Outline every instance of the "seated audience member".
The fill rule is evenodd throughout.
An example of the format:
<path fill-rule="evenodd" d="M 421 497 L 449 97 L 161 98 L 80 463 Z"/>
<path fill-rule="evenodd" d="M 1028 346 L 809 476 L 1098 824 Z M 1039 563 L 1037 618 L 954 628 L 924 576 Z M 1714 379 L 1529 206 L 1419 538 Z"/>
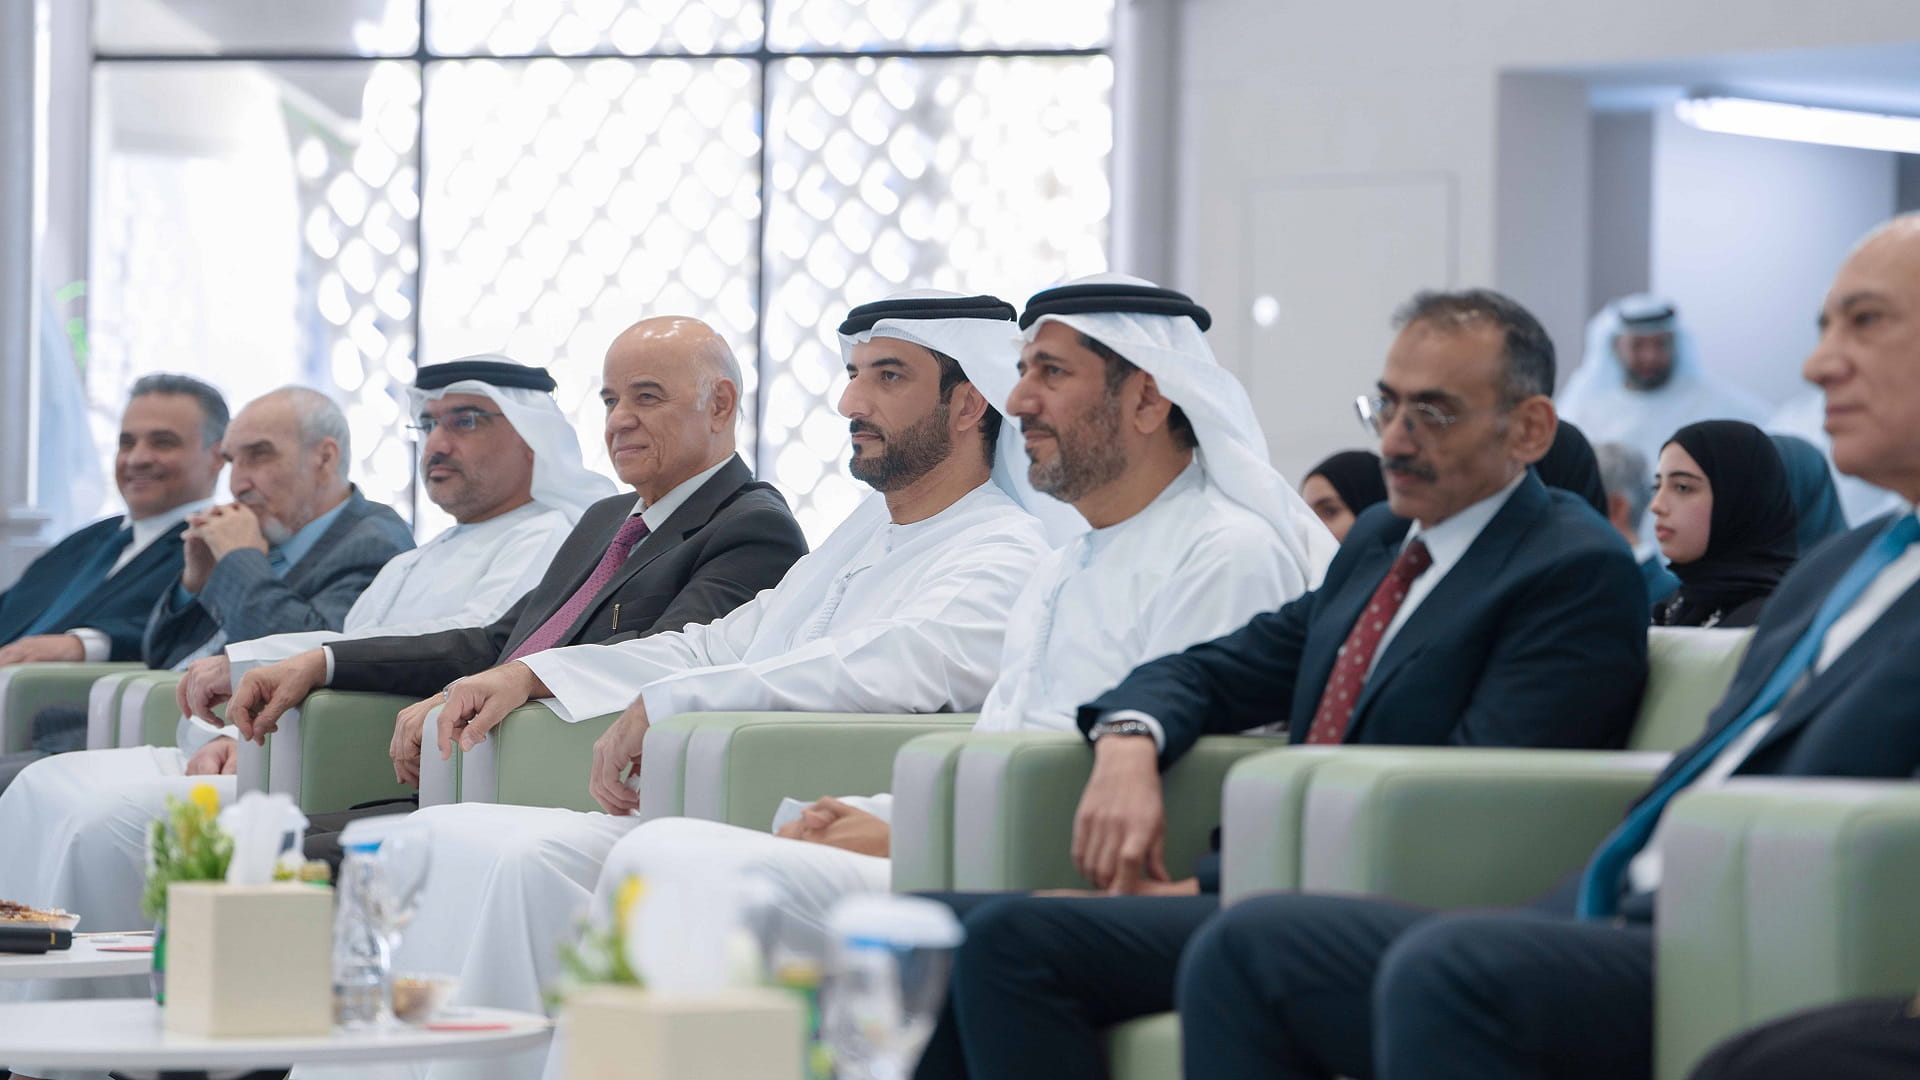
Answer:
<path fill-rule="evenodd" d="M 420 449 L 427 496 L 457 523 L 421 547 L 400 553 L 381 569 L 344 618 L 345 637 L 496 617 L 524 593 L 594 491 L 612 486 L 584 468 L 571 428 L 550 393 L 553 383 L 544 370 L 507 363 L 470 360 L 420 368 L 410 396 L 425 437 Z M 0 831 L 20 839 L 0 868 L 0 896 L 77 912 L 96 929 L 136 929 L 145 863 L 145 824 L 163 813 L 168 795 L 184 799 L 195 784 L 212 783 L 226 804 L 235 798 L 235 739 L 216 736 L 191 755 L 173 747 L 128 747 L 73 754 L 29 768 L 0 800 Z M 334 631 L 313 631 L 232 643 L 224 653 L 195 662 L 224 670 L 227 658 L 278 654 L 344 635 Z M 221 732 L 205 700 L 200 702 L 200 723 L 183 730 L 182 744 Z"/>
<path fill-rule="evenodd" d="M 1910 995 L 1863 999 L 1809 1009 L 1759 1026 L 1720 1043 L 1689 1074 L 1691 1080 L 1805 1080 L 1822 1077 L 1856 1080 L 1910 1080 L 1920 1073 L 1920 1002 Z"/>
<path fill-rule="evenodd" d="M 460 1000 L 536 1006 L 610 847 L 637 824 L 638 784 L 621 778 L 639 759 L 650 720 L 686 712 L 740 710 L 959 712 L 979 710 L 996 676 L 1009 608 L 1049 549 L 1040 524 L 1020 507 L 1025 481 L 995 467 L 1003 424 L 972 378 L 984 363 L 1002 371 L 1010 362 L 1012 306 L 993 298 L 922 293 L 897 299 L 896 318 L 922 313 L 987 323 L 978 337 L 995 345 L 980 355 L 953 357 L 902 338 L 878 337 L 851 349 L 840 410 L 850 421 L 852 473 L 877 491 L 779 583 L 717 621 L 620 643 L 547 649 L 455 683 L 439 716 L 438 748 L 474 747 L 513 707 L 543 696 L 566 721 L 621 713 L 579 766 L 583 783 L 607 813 L 472 803 L 425 808 L 414 819 L 430 831 L 435 860 L 417 918 L 395 961 L 411 969 L 461 973 Z"/>
<path fill-rule="evenodd" d="M 234 417 L 222 441 L 235 501 L 187 515 L 180 571 L 161 590 L 143 631 L 142 655 L 150 668 L 182 670 L 194 660 L 216 654 L 231 642 L 296 631 L 339 628 L 349 608 L 389 558 L 414 546 L 408 526 L 390 508 L 367 501 L 348 483 L 348 426 L 336 404 L 315 390 L 287 386 L 256 399 Z M 84 745 L 85 711 L 68 709 L 49 729 L 75 729 Z M 198 730 L 186 751 L 198 750 L 209 734 Z"/>
<path fill-rule="evenodd" d="M 1362 415 L 1379 436 L 1390 500 L 1362 514 L 1319 588 L 1227 636 L 1148 663 L 1078 710 L 1095 760 L 1073 824 L 1072 854 L 1081 873 L 1108 896 L 1095 898 L 953 895 L 945 898 L 965 915 L 967 935 L 956 965 L 951 1006 L 921 1064 L 921 1077 L 1103 1076 L 1101 1026 L 1173 1006 L 1176 969 L 1184 943 L 1219 911 L 1214 870 L 1176 882 L 1163 864 L 1160 774 L 1204 734 L 1232 732 L 1286 715 L 1294 744 L 1618 747 L 1625 742 L 1646 674 L 1646 621 L 1639 578 L 1626 547 L 1580 498 L 1547 488 L 1528 468 L 1545 454 L 1555 435 L 1553 345 L 1531 313 L 1499 293 L 1420 293 L 1403 311 L 1375 393 L 1361 400 Z"/>
<path fill-rule="evenodd" d="M 1652 495 L 1652 472 L 1640 452 L 1620 443 L 1603 443 L 1593 448 L 1607 499 L 1607 519 L 1631 547 L 1647 588 L 1647 604 L 1650 610 L 1659 602 L 1672 595 L 1680 587 L 1680 581 L 1668 568 L 1656 540 L 1641 537 Z"/>
<path fill-rule="evenodd" d="M 1301 484 L 1301 496 L 1337 540 L 1343 541 L 1359 513 L 1386 499 L 1386 489 L 1378 456 L 1370 451 L 1352 450 L 1334 454 L 1313 467 Z"/>
<path fill-rule="evenodd" d="M 1292 894 L 1248 898 L 1225 910 L 1185 952 L 1178 992 L 1186 1075 L 1221 1080 L 1276 1077 L 1382 1076 L 1405 1080 L 1441 1077 L 1644 1078 L 1653 1075 L 1653 915 L 1662 876 L 1661 813 L 1677 793 L 1733 775 L 1909 777 L 1920 764 L 1920 700 L 1908 642 L 1920 620 L 1920 525 L 1910 501 L 1920 497 L 1920 216 L 1908 214 L 1871 233 L 1841 267 L 1820 314 L 1820 339 L 1803 370 L 1825 392 L 1835 460 L 1844 472 L 1903 493 L 1909 508 L 1825 543 L 1789 573 L 1768 604 L 1746 656 L 1699 742 L 1680 752 L 1574 880 L 1528 910 L 1437 912 L 1372 899 Z M 1840 1059 L 1824 1059 L 1804 1075 L 1844 1075 Z"/>
<path fill-rule="evenodd" d="M 137 379 L 122 417 L 114 479 L 128 511 L 76 531 L 27 566 L 21 578 L 0 597 L 0 665 L 61 661 L 128 661 L 141 659 L 141 639 L 149 616 L 162 591 L 181 572 L 181 538 L 188 515 L 208 508 L 223 464 L 219 448 L 228 420 L 227 403 L 215 388 L 185 375 L 155 374 Z M 24 765 L 48 754 L 80 749 L 84 744 L 84 715 L 72 710 L 48 710 L 44 717 L 13 717 L 10 722 L 35 724 L 34 749 L 0 758 L 0 790 Z"/>
<path fill-rule="evenodd" d="M 1773 434 L 1771 438 L 1785 468 L 1798 520 L 1796 541 L 1799 553 L 1804 556 L 1823 540 L 1846 531 L 1849 527 L 1832 474 L 1824 456 L 1812 443 L 1793 435 Z"/>
<path fill-rule="evenodd" d="M 1546 455 L 1532 467 L 1544 485 L 1573 493 L 1605 518 L 1608 512 L 1606 494 L 1597 459 L 1592 446 L 1578 427 L 1562 419 L 1556 427 L 1554 440 Z"/>
<path fill-rule="evenodd" d="M 804 537 L 779 492 L 757 480 L 735 451 L 741 373 L 731 348 L 709 325 L 688 317 L 664 316 L 639 321 L 616 337 L 604 356 L 602 397 L 607 409 L 603 437 L 615 471 L 635 492 L 607 496 L 587 507 L 555 557 L 541 565 L 539 582 L 499 617 L 412 636 L 379 636 L 332 642 L 248 673 L 236 689 L 241 735 L 262 740 L 284 712 L 319 687 L 416 695 L 424 699 L 397 715 L 391 746 L 396 779 L 417 784 L 424 719 L 446 699 L 440 689 L 456 680 L 552 647 L 619 642 L 715 620 L 779 581 L 806 549 Z M 338 858 L 334 837 L 353 813 L 317 815 L 308 845 L 316 856 Z"/>
<path fill-rule="evenodd" d="M 316 390 L 286 386 L 248 404 L 230 423 L 223 448 L 235 501 L 188 517 L 182 575 L 160 596 L 144 634 L 143 650 L 149 668 L 177 670 L 232 643 L 281 633 L 340 628 L 348 609 L 389 559 L 415 545 L 407 525 L 391 508 L 367 501 L 347 479 L 351 459 L 348 425 L 337 405 Z"/>
<path fill-rule="evenodd" d="M 1028 476 L 1039 490 L 1079 509 L 1091 529 L 1051 556 L 1028 583 L 1010 612 L 999 672 L 974 731 L 1073 730 L 1076 708 L 1143 662 L 1218 636 L 1300 594 L 1321 571 L 1314 552 L 1330 552 L 1309 509 L 1261 459 L 1265 444 L 1243 389 L 1220 371 L 1202 335 L 1209 314 L 1180 294 L 1116 275 L 1102 275 L 1034 295 L 1022 319 L 1027 331 L 1016 384 L 1009 364 L 1004 401 L 1027 439 Z M 824 951 L 827 915 L 849 893 L 886 891 L 890 876 L 890 797 L 821 799 L 775 834 L 696 819 L 666 818 L 643 824 L 613 847 L 596 889 L 604 905 L 631 874 L 653 882 L 673 876 L 721 901 L 748 874 L 770 884 L 784 927 Z M 966 349 L 967 322 L 883 318 L 867 330 L 858 308 L 842 330 L 843 351 L 891 335 L 946 352 L 994 354 L 995 340 Z M 1053 310 L 1061 291 L 1077 301 L 1071 311 Z"/>
<path fill-rule="evenodd" d="M 1784 467 L 1771 439 L 1761 429 L 1741 421 L 1716 420 L 1697 423 L 1680 429 L 1662 449 L 1651 507 L 1657 540 L 1681 586 L 1674 594 L 1654 607 L 1653 622 L 1661 626 L 1752 627 L 1764 604 L 1796 559 L 1798 522 Z"/>

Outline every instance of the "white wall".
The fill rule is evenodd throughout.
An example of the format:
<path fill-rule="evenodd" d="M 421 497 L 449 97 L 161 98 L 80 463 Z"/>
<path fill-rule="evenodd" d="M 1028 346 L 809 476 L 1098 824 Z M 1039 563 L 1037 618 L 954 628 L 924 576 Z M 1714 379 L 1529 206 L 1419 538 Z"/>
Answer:
<path fill-rule="evenodd" d="M 1603 304 L 1616 297 L 1647 291 L 1650 286 L 1651 260 L 1653 148 L 1653 122 L 1649 112 L 1596 113 L 1592 118 L 1591 195 L 1588 313 L 1596 312 Z"/>
<path fill-rule="evenodd" d="M 1704 367 L 1778 404 L 1804 390 L 1799 368 L 1815 340 L 1815 318 L 1836 269 L 1859 237 L 1894 212 L 1896 172 L 1894 154 L 1701 132 L 1662 111 L 1654 117 L 1651 266 L 1651 288 L 1673 299 L 1693 332 Z"/>
<path fill-rule="evenodd" d="M 1589 259 L 1584 229 L 1553 230 L 1562 258 L 1544 259 L 1542 238 L 1501 238 L 1500 191 L 1520 191 L 1529 168 L 1548 178 L 1520 219 L 1584 219 L 1587 179 L 1571 179 L 1570 152 L 1586 178 L 1587 154 L 1548 147 L 1530 155 L 1510 142 L 1565 105 L 1564 95 L 1542 90 L 1534 117 L 1517 116 L 1513 96 L 1503 111 L 1501 74 L 1732 53 L 1920 40 L 1920 5 L 1908 0 L 1614 0 L 1387 0 L 1346 4 L 1277 3 L 1272 0 L 1186 0 L 1179 34 L 1178 105 L 1170 150 L 1179 163 L 1172 279 L 1215 310 L 1214 348 L 1252 386 L 1277 466 L 1295 476 L 1324 450 L 1362 442 L 1346 402 L 1371 382 L 1387 341 L 1388 297 L 1414 284 L 1494 284 L 1541 308 L 1565 353 L 1578 354 L 1578 320 L 1588 301 Z M 1276 297 L 1281 315 L 1268 328 L 1254 324 L 1251 303 L 1262 294 Z M 1509 81 L 1509 95 L 1529 92 Z"/>

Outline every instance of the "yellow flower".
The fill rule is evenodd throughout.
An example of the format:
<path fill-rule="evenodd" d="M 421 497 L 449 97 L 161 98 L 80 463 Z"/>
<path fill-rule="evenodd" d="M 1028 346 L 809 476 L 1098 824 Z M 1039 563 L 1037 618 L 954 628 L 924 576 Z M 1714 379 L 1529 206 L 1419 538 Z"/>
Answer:
<path fill-rule="evenodd" d="M 218 792 L 211 784 L 198 784 L 190 790 L 190 801 L 209 819 L 216 817 L 220 809 Z"/>
<path fill-rule="evenodd" d="M 617 893 L 615 907 L 617 932 L 624 933 L 630 920 L 632 911 L 645 894 L 644 880 L 636 875 L 626 878 Z"/>

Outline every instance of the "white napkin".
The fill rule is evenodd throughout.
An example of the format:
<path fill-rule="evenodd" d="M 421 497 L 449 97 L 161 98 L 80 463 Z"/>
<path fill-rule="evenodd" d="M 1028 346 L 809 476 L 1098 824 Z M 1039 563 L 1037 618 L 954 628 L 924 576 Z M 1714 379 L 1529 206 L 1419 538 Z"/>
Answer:
<path fill-rule="evenodd" d="M 218 824 L 233 838 L 234 848 L 225 881 L 235 885 L 255 885 L 271 883 L 275 866 L 292 833 L 292 851 L 300 851 L 308 821 L 288 795 L 266 794 L 256 791 L 247 793 L 219 813 Z"/>

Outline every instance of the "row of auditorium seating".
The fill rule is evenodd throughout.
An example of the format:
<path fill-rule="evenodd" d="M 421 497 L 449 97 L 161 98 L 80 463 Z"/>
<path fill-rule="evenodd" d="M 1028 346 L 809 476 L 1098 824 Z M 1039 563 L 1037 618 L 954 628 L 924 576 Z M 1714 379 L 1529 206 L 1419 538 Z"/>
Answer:
<path fill-rule="evenodd" d="M 1658 628 L 1649 631 L 1650 682 L 1629 748 L 1616 752 L 1369 747 L 1280 747 L 1259 736 L 1208 737 L 1166 775 L 1167 865 L 1190 866 L 1221 830 L 1223 899 L 1276 888 L 1360 894 L 1449 909 L 1529 900 L 1578 867 L 1674 750 L 1691 741 L 1738 666 L 1749 632 Z M 1657 1077 L 1679 1080 L 1710 1046 L 1736 1031 L 1804 1007 L 1872 994 L 1907 993 L 1920 981 L 1920 925 L 1903 903 L 1920 892 L 1920 790 L 1890 782 L 1741 779 L 1681 796 L 1669 814 L 1669 861 L 1657 928 Z M 899 890 L 1082 887 L 1069 858 L 1070 821 L 1091 762 L 1083 741 L 1069 734 L 970 734 L 971 715 L 682 714 L 652 726 L 644 759 L 642 817 L 686 815 L 764 829 L 781 798 L 893 790 L 893 885 Z M 325 692 L 311 696 L 296 719 L 242 761 L 241 788 L 284 790 L 312 811 L 401 793 L 386 758 L 393 714 L 408 701 L 386 695 Z M 426 753 L 422 802 L 465 800 L 592 808 L 578 767 L 612 716 L 569 725 L 537 703 L 519 708 L 481 745 L 443 765 Z M 170 676 L 109 665 L 41 665 L 0 674 L 0 741 L 13 744 L 17 719 L 46 704 L 88 704 L 94 746 L 171 742 L 176 718 Z M 1114 1080 L 1173 1080 L 1179 1075 L 1178 1028 L 1170 1014 L 1125 1023 L 1110 1033 Z"/>

